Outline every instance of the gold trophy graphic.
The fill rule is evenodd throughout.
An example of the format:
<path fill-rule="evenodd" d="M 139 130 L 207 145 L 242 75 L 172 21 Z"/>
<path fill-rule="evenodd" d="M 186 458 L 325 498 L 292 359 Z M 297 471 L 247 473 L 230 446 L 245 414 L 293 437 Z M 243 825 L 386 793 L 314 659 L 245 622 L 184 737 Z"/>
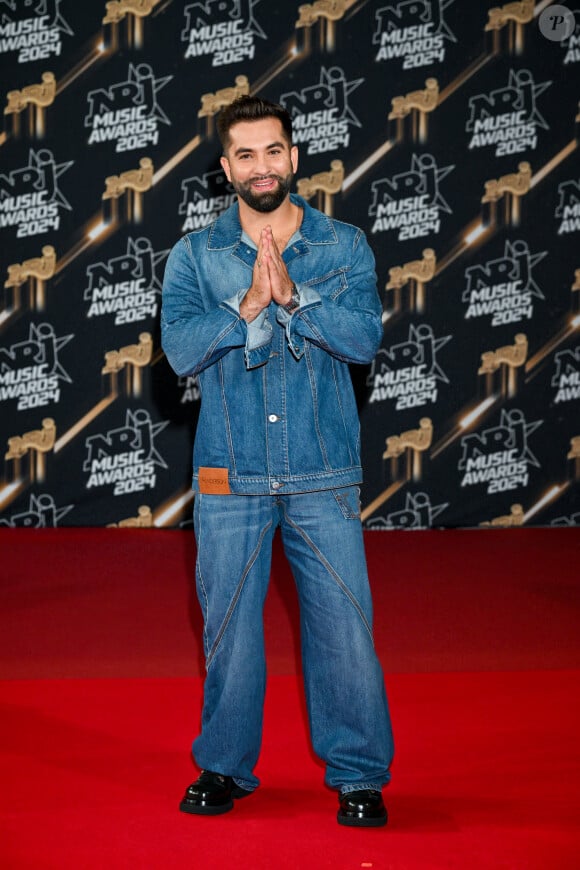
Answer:
<path fill-rule="evenodd" d="M 44 136 L 45 130 L 45 109 L 53 103 L 56 96 L 56 80 L 53 72 L 44 72 L 40 83 L 26 86 L 20 90 L 12 90 L 7 93 L 7 104 L 4 110 L 4 115 L 12 115 L 12 126 L 14 135 L 20 135 L 20 114 L 28 107 L 29 133 L 40 138 Z"/>
<path fill-rule="evenodd" d="M 524 46 L 524 26 L 533 21 L 535 4 L 534 0 L 523 0 L 523 2 L 511 2 L 499 7 L 494 7 L 488 10 L 488 20 L 484 30 L 491 33 L 493 38 L 493 53 L 498 53 L 501 48 L 501 32 L 507 25 L 508 47 L 509 53 L 521 54 Z"/>
<path fill-rule="evenodd" d="M 117 523 L 111 523 L 107 525 L 107 528 L 151 528 L 153 525 L 153 516 L 150 506 L 144 505 L 138 508 L 137 516 L 125 518 Z"/>
<path fill-rule="evenodd" d="M 396 266 L 389 269 L 389 279 L 384 289 L 393 291 L 393 313 L 400 313 L 402 306 L 402 288 L 409 283 L 409 309 L 422 313 L 425 306 L 425 285 L 433 278 L 436 268 L 436 255 L 434 249 L 428 248 L 423 250 L 421 260 L 410 261 L 401 266 Z"/>
<path fill-rule="evenodd" d="M 316 193 L 318 196 L 317 207 L 329 216 L 332 216 L 333 210 L 333 202 L 332 197 L 341 190 L 344 179 L 344 166 L 341 160 L 333 160 L 330 165 L 330 170 L 317 173 L 309 178 L 304 178 L 297 181 L 297 194 L 307 200 L 311 199 Z"/>
<path fill-rule="evenodd" d="M 139 343 L 129 345 L 105 353 L 105 364 L 102 370 L 102 374 L 111 376 L 113 392 L 117 393 L 117 377 L 119 372 L 126 367 L 127 378 L 126 387 L 128 392 L 137 397 L 141 394 L 142 384 L 142 369 L 150 363 L 152 358 L 153 342 L 151 334 L 143 331 L 139 336 Z"/>
<path fill-rule="evenodd" d="M 500 347 L 495 350 L 481 353 L 481 364 L 477 374 L 486 375 L 486 392 L 489 397 L 494 394 L 494 374 L 500 370 L 501 382 L 500 391 L 502 396 L 511 398 L 516 394 L 517 386 L 516 369 L 523 367 L 526 362 L 528 353 L 528 342 L 526 334 L 520 333 L 514 337 L 514 344 Z"/>
<path fill-rule="evenodd" d="M 510 508 L 510 514 L 496 517 L 489 521 L 484 521 L 479 523 L 480 527 L 501 528 L 506 528 L 519 527 L 523 525 L 525 516 L 522 504 L 513 504 Z"/>
<path fill-rule="evenodd" d="M 20 478 L 20 460 L 30 452 L 34 453 L 35 461 L 34 465 L 31 469 L 31 479 L 42 482 L 45 476 L 45 454 L 54 449 L 56 435 L 56 425 L 54 419 L 45 417 L 42 421 L 42 428 L 38 430 L 33 430 L 8 438 L 8 450 L 4 457 L 6 461 L 11 460 L 15 462 L 15 478 Z"/>
<path fill-rule="evenodd" d="M 386 442 L 386 449 L 382 456 L 383 460 L 391 459 L 393 480 L 399 479 L 399 461 L 402 456 L 406 459 L 405 480 L 419 480 L 421 476 L 422 464 L 422 454 L 431 446 L 433 438 L 433 424 L 431 418 L 420 418 L 418 429 L 404 431 L 400 434 L 387 437 Z"/>
<path fill-rule="evenodd" d="M 496 224 L 498 218 L 497 207 L 498 201 L 505 197 L 505 210 L 504 214 L 506 223 L 515 226 L 519 225 L 521 210 L 521 199 L 530 189 L 532 174 L 531 165 L 524 161 L 518 164 L 518 172 L 501 176 L 497 179 L 491 179 L 485 182 L 485 192 L 481 201 L 489 210 L 488 216 L 484 221 L 485 225 Z"/>
<path fill-rule="evenodd" d="M 574 464 L 574 469 L 573 474 L 576 481 L 580 480 L 580 435 L 570 438 L 570 448 L 566 458 Z"/>
<path fill-rule="evenodd" d="M 29 282 L 30 306 L 43 311 L 45 303 L 45 286 L 47 281 L 54 276 L 57 263 L 56 252 L 53 246 L 47 245 L 42 248 L 42 255 L 22 262 L 9 265 L 7 270 L 8 276 L 3 287 L 13 289 L 14 295 L 12 306 L 13 310 L 20 307 L 20 288 L 24 283 Z"/>
<path fill-rule="evenodd" d="M 321 47 L 326 51 L 334 51 L 336 39 L 335 23 L 343 18 L 347 10 L 354 5 L 355 0 L 315 0 L 315 2 L 298 6 L 299 17 L 295 25 L 297 30 L 302 29 L 306 36 L 306 43 L 305 48 L 310 48 L 310 31 L 313 26 L 320 23 L 321 28 L 320 37 Z"/>
<path fill-rule="evenodd" d="M 106 13 L 102 20 L 103 24 L 112 27 L 112 36 L 109 47 L 114 48 L 118 47 L 118 27 L 121 21 L 126 20 L 127 28 L 127 36 L 129 45 L 139 49 L 143 44 L 143 20 L 148 17 L 161 0 L 109 0 L 106 4 Z"/>
<path fill-rule="evenodd" d="M 401 142 L 404 137 L 404 119 L 411 116 L 411 134 L 413 142 L 418 142 L 422 144 L 427 141 L 428 114 L 434 111 L 438 105 L 439 93 L 439 86 L 436 78 L 428 78 L 425 82 L 425 89 L 412 91 L 403 96 L 392 97 L 392 107 L 388 119 L 396 122 L 396 141 Z"/>
<path fill-rule="evenodd" d="M 571 291 L 574 295 L 573 294 L 573 299 L 572 310 L 576 311 L 580 311 L 580 269 L 575 269 L 574 274 L 574 281 L 571 286 Z"/>
<path fill-rule="evenodd" d="M 235 85 L 230 87 L 223 88 L 215 92 L 204 93 L 201 98 L 201 107 L 198 112 L 198 118 L 207 118 L 207 135 L 211 136 L 213 132 L 213 118 L 221 109 L 229 105 L 240 96 L 249 95 L 250 91 L 249 79 L 244 75 L 238 75 L 235 79 Z"/>
<path fill-rule="evenodd" d="M 153 175 L 154 169 L 152 160 L 148 157 L 142 157 L 139 162 L 139 168 L 126 171 L 120 174 L 106 177 L 105 182 L 105 190 L 102 196 L 102 201 L 110 201 L 111 213 L 104 222 L 108 223 L 118 218 L 118 200 L 122 195 L 127 194 L 127 218 L 140 222 L 143 215 L 143 194 L 153 187 Z"/>
<path fill-rule="evenodd" d="M 234 86 L 221 89 L 215 92 L 204 93 L 201 98 L 201 107 L 198 113 L 198 117 L 208 117 L 213 116 L 226 106 L 230 105 L 233 101 L 239 97 L 250 93 L 249 81 L 246 75 L 240 75 L 236 77 Z"/>

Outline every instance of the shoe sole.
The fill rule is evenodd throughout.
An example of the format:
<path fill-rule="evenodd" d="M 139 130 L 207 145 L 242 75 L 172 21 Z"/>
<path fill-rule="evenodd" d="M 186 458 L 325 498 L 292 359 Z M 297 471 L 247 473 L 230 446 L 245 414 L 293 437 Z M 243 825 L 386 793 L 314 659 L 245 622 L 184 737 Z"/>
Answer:
<path fill-rule="evenodd" d="M 180 811 L 188 814 L 201 815 L 218 815 L 226 813 L 233 809 L 234 805 L 233 800 L 228 803 L 219 805 L 199 804 L 194 804 L 185 802 L 181 802 L 179 806 Z"/>
<path fill-rule="evenodd" d="M 355 827 L 377 827 L 386 826 L 388 819 L 387 815 L 378 817 L 357 817 L 345 816 L 338 814 L 337 819 L 338 823 L 344 826 Z"/>
<path fill-rule="evenodd" d="M 234 800 L 230 800 L 228 803 L 213 805 L 205 803 L 197 804 L 186 801 L 182 801 L 179 806 L 180 811 L 190 814 L 199 815 L 218 815 L 226 813 L 232 810 L 234 806 Z M 231 798 L 237 800 L 249 796 L 253 792 L 245 790 L 238 786 L 231 791 Z"/>

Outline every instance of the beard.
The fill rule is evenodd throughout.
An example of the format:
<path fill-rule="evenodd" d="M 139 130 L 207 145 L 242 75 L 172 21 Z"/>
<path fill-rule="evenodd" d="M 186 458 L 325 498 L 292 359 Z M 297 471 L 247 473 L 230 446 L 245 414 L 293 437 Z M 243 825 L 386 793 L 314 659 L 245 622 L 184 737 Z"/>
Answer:
<path fill-rule="evenodd" d="M 277 209 L 286 198 L 290 191 L 294 177 L 294 173 L 290 172 L 286 177 L 275 175 L 267 176 L 277 180 L 278 184 L 277 188 L 273 192 L 256 193 L 252 191 L 251 185 L 256 179 L 244 183 L 237 181 L 232 178 L 231 183 L 238 196 L 251 208 L 261 213 L 268 213 Z"/>

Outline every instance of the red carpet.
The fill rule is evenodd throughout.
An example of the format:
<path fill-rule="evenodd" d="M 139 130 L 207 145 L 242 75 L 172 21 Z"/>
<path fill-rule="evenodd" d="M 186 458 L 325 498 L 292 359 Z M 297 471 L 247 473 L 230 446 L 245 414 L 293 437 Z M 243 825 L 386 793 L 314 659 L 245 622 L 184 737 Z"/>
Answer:
<path fill-rule="evenodd" d="M 390 533 L 368 534 L 366 539 L 375 600 L 377 644 L 386 672 L 397 746 L 392 785 L 384 792 L 391 816 L 387 829 L 351 830 L 335 824 L 336 796 L 322 786 L 323 770 L 309 750 L 300 685 L 296 675 L 296 605 L 287 570 L 278 550 L 266 617 L 270 672 L 263 751 L 258 770 L 263 787 L 225 816 L 209 819 L 181 815 L 176 808 L 185 786 L 196 774 L 187 754 L 199 717 L 201 691 L 198 612 L 191 598 L 192 537 L 180 532 L 69 529 L 55 531 L 1 530 L 0 640 L 0 862 L 6 868 L 237 868 L 241 870 L 339 868 L 523 868 L 537 870 L 580 867 L 579 535 L 577 529 Z"/>

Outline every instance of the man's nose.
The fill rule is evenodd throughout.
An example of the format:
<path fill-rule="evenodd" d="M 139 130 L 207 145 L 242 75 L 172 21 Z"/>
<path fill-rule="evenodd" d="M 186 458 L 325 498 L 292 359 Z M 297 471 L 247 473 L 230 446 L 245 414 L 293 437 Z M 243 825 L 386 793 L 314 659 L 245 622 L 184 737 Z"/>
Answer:
<path fill-rule="evenodd" d="M 266 154 L 262 155 L 257 155 L 256 162 L 254 168 L 256 175 L 267 175 L 270 173 L 270 169 L 268 156 Z"/>

